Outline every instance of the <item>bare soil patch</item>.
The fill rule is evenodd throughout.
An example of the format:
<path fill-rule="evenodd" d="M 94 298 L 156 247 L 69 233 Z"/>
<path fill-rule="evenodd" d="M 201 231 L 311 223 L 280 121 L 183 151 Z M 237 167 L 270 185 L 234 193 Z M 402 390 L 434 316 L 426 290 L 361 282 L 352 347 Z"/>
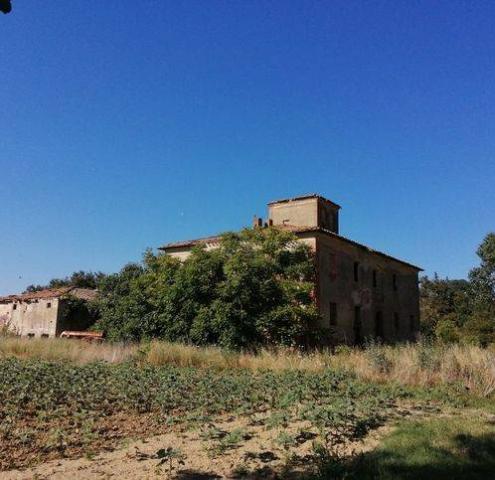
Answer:
<path fill-rule="evenodd" d="M 183 480 L 225 478 L 275 478 L 283 472 L 287 478 L 297 478 L 309 469 L 308 460 L 311 456 L 312 442 L 319 439 L 318 433 L 311 428 L 309 422 L 297 422 L 284 427 L 269 428 L 262 419 L 225 417 L 220 421 L 194 430 L 182 431 L 178 429 L 142 440 L 124 442 L 119 449 L 108 451 L 101 451 L 98 455 L 52 460 L 24 470 L 12 470 L 2 473 L 2 480 L 51 479 L 55 480 L 78 479 L 107 479 L 116 478 L 120 480 L 141 479 L 174 478 Z M 358 453 L 372 450 L 378 443 L 380 438 L 390 430 L 391 426 L 382 426 L 370 433 L 363 441 L 348 444 L 345 448 L 348 453 Z M 157 452 L 171 448 L 178 456 L 162 461 Z M 128 429 L 134 426 L 139 429 L 139 424 L 129 424 Z"/>

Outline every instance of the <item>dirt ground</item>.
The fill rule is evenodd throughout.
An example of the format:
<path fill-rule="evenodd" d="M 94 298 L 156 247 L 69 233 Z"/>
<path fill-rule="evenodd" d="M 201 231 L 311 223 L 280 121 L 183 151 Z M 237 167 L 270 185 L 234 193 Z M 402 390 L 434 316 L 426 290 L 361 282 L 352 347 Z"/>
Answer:
<path fill-rule="evenodd" d="M 317 435 L 303 422 L 285 427 L 268 428 L 251 420 L 226 418 L 209 428 L 163 434 L 143 440 L 124 443 L 121 448 L 88 458 L 66 459 L 50 461 L 25 470 L 10 470 L 0 474 L 2 480 L 58 480 L 101 479 L 138 480 L 172 478 L 186 480 L 223 478 L 227 479 L 240 478 L 273 478 L 290 462 L 294 478 L 309 467 L 307 459 Z M 348 451 L 366 451 L 376 447 L 379 438 L 391 428 L 384 426 L 370 433 L 364 442 L 347 446 Z M 169 448 L 175 449 L 172 458 L 163 458 Z M 289 446 L 280 441 L 284 438 L 290 438 L 293 443 Z M 229 432 L 234 432 L 235 440 L 228 436 Z"/>

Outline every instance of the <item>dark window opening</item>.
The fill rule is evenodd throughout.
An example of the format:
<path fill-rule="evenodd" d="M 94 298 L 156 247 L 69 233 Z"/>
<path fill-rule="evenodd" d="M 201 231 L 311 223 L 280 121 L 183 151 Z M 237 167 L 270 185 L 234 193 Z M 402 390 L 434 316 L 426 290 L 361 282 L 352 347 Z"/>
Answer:
<path fill-rule="evenodd" d="M 354 262 L 354 281 L 356 281 L 356 283 L 359 279 L 359 262 Z"/>
<path fill-rule="evenodd" d="M 397 289 L 397 275 L 395 274 L 393 274 L 393 280 L 392 278 L 393 284 L 393 290 L 396 291 L 397 291 L 398 287 Z"/>
<path fill-rule="evenodd" d="M 48 302 L 46 306 L 47 308 L 51 308 L 51 302 Z"/>
<path fill-rule="evenodd" d="M 330 321 L 329 320 L 330 326 L 336 326 L 337 324 L 337 304 L 333 302 L 330 302 L 330 313 L 329 317 Z"/>
<path fill-rule="evenodd" d="M 396 333 L 400 332 L 399 331 L 400 325 L 399 319 L 399 315 L 398 313 L 394 313 L 394 328 Z"/>
<path fill-rule="evenodd" d="M 354 336 L 354 342 L 357 346 L 362 344 L 362 342 L 361 319 L 361 308 L 360 306 L 356 306 L 354 310 L 354 322 L 353 326 Z"/>
<path fill-rule="evenodd" d="M 13 306 L 13 310 L 16 310 L 17 308 L 17 304 L 14 304 Z"/>
<path fill-rule="evenodd" d="M 377 285 L 377 271 L 375 270 L 373 270 L 372 275 L 372 281 L 373 287 L 376 287 Z"/>
<path fill-rule="evenodd" d="M 28 338 L 32 338 L 36 335 L 33 333 L 28 333 L 27 336 Z"/>
<path fill-rule="evenodd" d="M 383 316 L 381 311 L 377 312 L 376 311 L 375 322 L 375 334 L 376 338 L 384 339 L 383 320 Z"/>
<path fill-rule="evenodd" d="M 48 334 L 44 333 L 46 334 L 41 334 L 41 337 L 44 338 L 48 338 L 49 336 L 49 334 Z"/>

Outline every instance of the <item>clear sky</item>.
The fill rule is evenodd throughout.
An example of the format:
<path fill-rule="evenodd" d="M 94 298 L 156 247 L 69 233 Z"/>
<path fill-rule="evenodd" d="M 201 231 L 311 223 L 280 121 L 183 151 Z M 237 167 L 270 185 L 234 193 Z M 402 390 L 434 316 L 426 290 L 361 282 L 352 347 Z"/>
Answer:
<path fill-rule="evenodd" d="M 140 259 L 144 248 L 249 225 L 254 214 L 264 215 L 267 201 L 316 191 L 341 205 L 341 234 L 450 278 L 464 277 L 477 260 L 474 251 L 486 233 L 495 229 L 495 1 L 272 1 L 60 0 L 13 0 L 13 13 L 0 16 L 0 293 L 10 293 L 80 269 L 113 272 L 129 261 Z"/>

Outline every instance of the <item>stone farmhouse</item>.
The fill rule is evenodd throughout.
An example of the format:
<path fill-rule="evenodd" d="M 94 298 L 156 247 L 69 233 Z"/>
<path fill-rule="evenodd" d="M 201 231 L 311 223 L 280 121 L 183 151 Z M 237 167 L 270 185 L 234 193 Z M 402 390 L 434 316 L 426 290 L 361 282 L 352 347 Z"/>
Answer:
<path fill-rule="evenodd" d="M 91 324 L 87 309 L 83 307 L 85 302 L 92 300 L 96 297 L 96 290 L 71 287 L 55 288 L 4 297 L 0 297 L 0 329 L 4 328 L 18 335 L 30 337 L 55 337 L 65 330 L 85 330 Z M 83 301 L 76 304 L 74 309 L 74 299 Z"/>
<path fill-rule="evenodd" d="M 388 342 L 411 341 L 416 340 L 419 329 L 419 299 L 418 274 L 422 269 L 414 265 L 351 240 L 339 234 L 339 205 L 317 194 L 312 194 L 268 203 L 268 217 L 266 223 L 255 217 L 255 227 L 272 226 L 293 232 L 303 242 L 309 245 L 315 253 L 316 271 L 315 297 L 321 316 L 322 326 L 330 330 L 332 337 L 321 342 L 360 344 L 367 338 L 373 338 Z M 170 243 L 159 248 L 165 253 L 183 260 L 190 254 L 192 247 L 198 244 L 205 244 L 207 249 L 219 247 L 220 235 L 192 240 Z"/>

